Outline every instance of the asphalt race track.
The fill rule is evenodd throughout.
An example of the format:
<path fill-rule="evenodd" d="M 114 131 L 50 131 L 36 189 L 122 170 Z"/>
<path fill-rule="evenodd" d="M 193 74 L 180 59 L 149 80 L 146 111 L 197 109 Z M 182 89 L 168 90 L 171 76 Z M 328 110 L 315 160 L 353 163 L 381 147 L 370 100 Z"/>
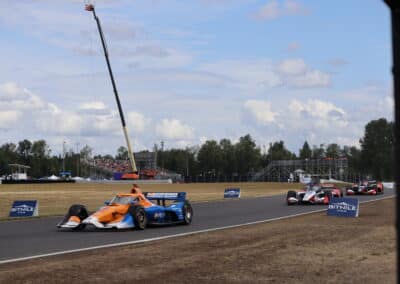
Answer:
<path fill-rule="evenodd" d="M 0 222 L 0 263 L 14 259 L 61 252 L 65 251 L 125 242 L 137 241 L 173 235 L 248 223 L 272 219 L 319 210 L 327 207 L 322 205 L 304 206 L 287 206 L 283 195 L 267 197 L 199 203 L 193 204 L 194 216 L 192 224 L 188 226 L 181 225 L 177 226 L 159 227 L 148 228 L 142 231 L 131 230 L 117 231 L 89 231 L 77 232 L 58 230 L 55 225 L 60 221 L 61 217 L 49 217 L 30 220 L 10 221 Z M 394 190 L 385 188 L 385 194 L 376 196 L 358 196 L 361 202 L 377 199 L 387 198 L 394 195 Z M 362 209 L 359 214 L 362 216 Z"/>

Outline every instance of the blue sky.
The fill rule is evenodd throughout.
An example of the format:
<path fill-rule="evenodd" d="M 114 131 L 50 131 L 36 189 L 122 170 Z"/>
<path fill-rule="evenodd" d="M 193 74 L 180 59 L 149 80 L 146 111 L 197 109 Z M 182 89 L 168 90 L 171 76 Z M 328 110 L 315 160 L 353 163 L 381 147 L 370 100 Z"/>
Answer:
<path fill-rule="evenodd" d="M 290 150 L 297 152 L 306 139 L 310 144 L 337 143 L 344 145 L 357 145 L 367 121 L 381 117 L 393 118 L 393 105 L 390 68 L 391 59 L 389 13 L 382 1 L 374 0 L 309 1 L 291 0 L 194 0 L 190 1 L 158 0 L 148 1 L 96 0 L 95 5 L 104 29 L 118 88 L 135 150 L 151 149 L 154 144 L 164 140 L 167 148 L 199 145 L 208 139 L 229 138 L 233 141 L 248 133 L 262 146 L 278 140 L 284 140 Z M 120 123 L 95 23 L 91 14 L 83 10 L 83 1 L 20 0 L 22 1 L 0 1 L 0 50 L 2 57 L 0 68 L 0 143 L 15 142 L 24 139 L 47 139 L 54 153 L 60 152 L 64 140 L 72 149 L 89 143 L 97 153 L 115 153 L 117 147 L 124 144 Z"/>

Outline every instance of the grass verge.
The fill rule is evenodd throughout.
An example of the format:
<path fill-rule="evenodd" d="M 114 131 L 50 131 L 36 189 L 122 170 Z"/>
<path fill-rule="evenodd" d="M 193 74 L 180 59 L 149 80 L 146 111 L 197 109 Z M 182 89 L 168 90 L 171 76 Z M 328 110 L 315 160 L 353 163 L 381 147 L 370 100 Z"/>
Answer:
<path fill-rule="evenodd" d="M 110 200 L 117 192 L 128 192 L 133 185 L 127 184 L 93 183 L 79 183 L 75 184 L 64 184 L 0 185 L 0 219 L 7 219 L 11 206 L 14 200 L 39 200 L 39 212 L 41 216 L 64 215 L 71 204 L 85 204 L 90 211 L 96 210 L 101 206 L 105 200 Z M 241 196 L 244 198 L 256 197 L 286 193 L 288 189 L 296 189 L 302 186 L 298 184 L 276 183 L 194 183 L 190 184 L 166 184 L 150 185 L 148 184 L 140 185 L 143 191 L 169 192 L 180 191 L 185 191 L 188 195 L 188 199 L 192 202 L 219 200 L 223 199 L 223 192 L 225 188 L 232 187 L 237 187 L 241 188 Z"/>

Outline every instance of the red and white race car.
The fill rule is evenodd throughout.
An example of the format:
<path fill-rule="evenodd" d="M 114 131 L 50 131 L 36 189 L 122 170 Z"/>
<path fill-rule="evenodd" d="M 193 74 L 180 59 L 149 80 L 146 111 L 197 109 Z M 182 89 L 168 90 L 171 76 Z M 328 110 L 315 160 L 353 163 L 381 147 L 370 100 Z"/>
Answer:
<path fill-rule="evenodd" d="M 309 184 L 303 189 L 299 191 L 288 191 L 286 201 L 288 205 L 303 204 L 323 204 L 327 205 L 333 197 L 343 197 L 343 191 L 335 186 L 334 184 L 321 184 L 313 185 Z"/>
<path fill-rule="evenodd" d="M 374 195 L 383 194 L 384 192 L 384 187 L 382 183 L 374 180 L 370 180 L 372 181 L 363 181 L 357 184 L 353 184 L 350 188 L 346 188 L 346 195 L 356 195 L 360 194 L 367 195 Z"/>

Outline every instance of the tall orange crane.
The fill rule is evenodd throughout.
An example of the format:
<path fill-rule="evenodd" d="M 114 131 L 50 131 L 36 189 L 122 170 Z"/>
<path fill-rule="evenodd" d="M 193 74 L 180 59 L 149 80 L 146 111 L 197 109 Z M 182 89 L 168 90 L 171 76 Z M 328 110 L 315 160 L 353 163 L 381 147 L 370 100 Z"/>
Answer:
<path fill-rule="evenodd" d="M 85 10 L 93 13 L 94 18 L 97 24 L 98 29 L 101 40 L 108 69 L 111 80 L 116 101 L 121 121 L 122 127 L 126 142 L 127 146 L 130 163 L 132 168 L 133 174 L 130 174 L 130 178 L 137 179 L 140 177 L 137 173 L 137 169 L 130 141 L 122 108 L 117 89 L 110 63 L 109 57 L 104 35 L 101 26 L 100 21 L 96 14 L 94 4 L 85 4 Z"/>

